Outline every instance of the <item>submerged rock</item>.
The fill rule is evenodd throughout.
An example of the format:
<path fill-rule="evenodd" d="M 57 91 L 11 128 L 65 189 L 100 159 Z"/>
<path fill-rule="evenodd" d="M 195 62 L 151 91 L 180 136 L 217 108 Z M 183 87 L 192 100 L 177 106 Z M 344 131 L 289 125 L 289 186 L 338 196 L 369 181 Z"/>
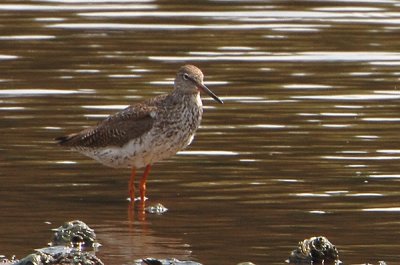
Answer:
<path fill-rule="evenodd" d="M 202 264 L 192 261 L 181 261 L 177 259 L 173 258 L 163 259 L 145 258 L 147 259 L 141 259 L 135 260 L 135 265 L 202 265 Z"/>
<path fill-rule="evenodd" d="M 145 208 L 145 211 L 149 213 L 156 214 L 162 214 L 169 210 L 168 209 L 160 203 L 156 203 L 158 204 L 152 205 L 150 206 Z"/>
<path fill-rule="evenodd" d="M 312 237 L 299 242 L 297 249 L 293 250 L 290 255 L 289 260 L 289 264 L 343 264 L 339 259 L 339 255 L 338 251 L 334 245 L 325 237 L 320 236 L 318 237 Z"/>

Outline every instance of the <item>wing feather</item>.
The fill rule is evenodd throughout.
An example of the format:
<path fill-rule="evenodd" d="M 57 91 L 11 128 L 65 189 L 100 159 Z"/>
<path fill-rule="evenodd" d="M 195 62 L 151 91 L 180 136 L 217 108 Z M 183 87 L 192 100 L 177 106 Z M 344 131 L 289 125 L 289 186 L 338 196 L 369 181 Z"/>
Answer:
<path fill-rule="evenodd" d="M 77 133 L 59 137 L 55 139 L 60 145 L 74 148 L 96 148 L 110 146 L 117 146 L 121 147 L 127 143 L 132 139 L 137 138 L 141 136 L 152 128 L 156 111 L 156 106 L 143 103 L 141 103 L 130 106 L 123 110 L 115 114 L 110 116 L 95 126 L 83 130 Z"/>

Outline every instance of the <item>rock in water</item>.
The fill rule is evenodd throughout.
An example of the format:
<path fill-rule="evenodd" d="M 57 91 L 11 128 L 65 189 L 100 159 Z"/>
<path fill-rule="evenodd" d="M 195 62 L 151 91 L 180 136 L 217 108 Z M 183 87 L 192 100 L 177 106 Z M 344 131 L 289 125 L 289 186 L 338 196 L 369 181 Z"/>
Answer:
<path fill-rule="evenodd" d="M 72 244 L 74 246 L 83 244 L 85 248 L 86 247 L 95 247 L 96 237 L 93 229 L 92 229 L 83 222 L 78 220 L 66 222 L 63 225 L 53 230 L 55 232 L 51 244 L 52 246 Z"/>
<path fill-rule="evenodd" d="M 317 237 L 312 237 L 299 242 L 297 249 L 293 250 L 290 255 L 289 260 L 290 264 L 325 264 L 343 264 L 339 259 L 339 254 L 336 248 L 327 238 L 323 236 Z"/>

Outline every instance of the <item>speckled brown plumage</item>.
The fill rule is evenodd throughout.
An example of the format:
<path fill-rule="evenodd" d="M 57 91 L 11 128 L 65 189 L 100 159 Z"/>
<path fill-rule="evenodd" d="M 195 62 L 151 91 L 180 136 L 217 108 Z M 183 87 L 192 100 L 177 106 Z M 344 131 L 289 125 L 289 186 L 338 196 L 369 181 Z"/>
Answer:
<path fill-rule="evenodd" d="M 130 186 L 130 196 L 133 201 L 133 181 L 135 169 L 147 166 L 142 180 L 140 187 L 142 201 L 144 200 L 145 182 L 151 164 L 171 156 L 183 149 L 190 144 L 200 124 L 203 111 L 200 96 L 200 90 L 204 91 L 218 102 L 223 102 L 203 84 L 203 73 L 196 66 L 186 65 L 179 69 L 174 82 L 174 89 L 171 93 L 159 96 L 131 106 L 109 117 L 95 126 L 85 129 L 80 132 L 56 138 L 57 142 L 61 145 L 78 151 L 110 167 L 132 167 Z"/>
<path fill-rule="evenodd" d="M 130 141 L 131 139 L 139 137 L 151 129 L 155 119 L 151 116 L 155 111 L 156 107 L 153 106 L 153 102 L 161 100 L 166 97 L 164 95 L 143 103 L 139 103 L 128 107 L 122 111 L 115 114 L 102 121 L 96 126 L 87 128 L 80 132 L 61 137 L 55 139 L 60 145 L 68 147 L 80 149 L 83 148 L 97 148 L 111 146 L 121 147 Z"/>

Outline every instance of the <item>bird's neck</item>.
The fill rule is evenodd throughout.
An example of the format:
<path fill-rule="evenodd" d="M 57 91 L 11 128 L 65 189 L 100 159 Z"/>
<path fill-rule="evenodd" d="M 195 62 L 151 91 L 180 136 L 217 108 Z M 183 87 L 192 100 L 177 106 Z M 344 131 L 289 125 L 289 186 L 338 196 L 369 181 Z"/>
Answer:
<path fill-rule="evenodd" d="M 200 92 L 198 91 L 192 92 L 188 92 L 175 89 L 175 90 L 172 91 L 171 95 L 176 99 L 181 100 L 183 99 L 187 101 L 192 101 L 197 102 L 200 98 Z"/>

